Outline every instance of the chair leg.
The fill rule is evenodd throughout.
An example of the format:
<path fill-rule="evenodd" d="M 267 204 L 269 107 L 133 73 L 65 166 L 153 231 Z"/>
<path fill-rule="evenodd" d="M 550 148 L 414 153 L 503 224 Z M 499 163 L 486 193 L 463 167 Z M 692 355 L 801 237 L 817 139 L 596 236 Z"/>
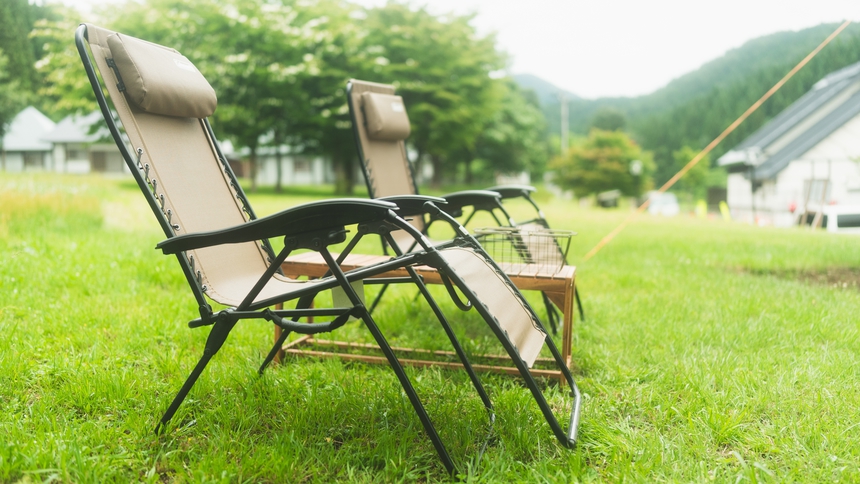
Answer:
<path fill-rule="evenodd" d="M 550 337 L 542 326 L 526 300 L 519 293 L 515 292 L 523 306 L 544 334 L 544 343 L 550 351 L 558 367 L 571 390 L 571 412 L 568 425 L 566 430 L 561 426 L 552 409 L 535 379 L 530 372 L 527 364 L 520 355 L 516 347 L 488 307 L 482 303 L 476 293 L 456 271 L 450 271 L 449 276 L 456 285 L 471 302 L 473 306 L 486 322 L 508 354 L 521 375 L 553 432 L 562 445 L 573 448 L 576 444 L 582 404 L 581 394 L 565 361 Z M 514 287 L 512 283 L 496 265 L 493 272 L 499 277 L 505 279 L 505 283 L 510 287 Z M 488 255 L 479 249 L 479 244 L 475 243 L 473 247 L 477 247 L 476 254 L 486 262 L 493 263 Z M 446 267 L 448 263 L 443 260 L 439 266 Z"/>
<path fill-rule="evenodd" d="M 575 287 L 574 290 L 574 295 L 575 299 L 578 309 L 581 321 L 585 323 L 585 318 L 584 311 L 580 297 L 579 289 Z"/>
<path fill-rule="evenodd" d="M 548 321 L 552 332 L 556 336 L 558 331 L 558 326 L 559 316 L 558 311 L 553 304 L 549 298 L 546 294 L 542 292 L 543 301 L 546 309 Z"/>
<path fill-rule="evenodd" d="M 396 356 L 379 329 L 367 311 L 363 312 L 362 319 L 376 341 L 396 375 L 403 389 L 410 401 L 423 426 L 447 471 L 451 474 L 456 470 L 453 462 L 418 396 L 416 391 Z"/>
<path fill-rule="evenodd" d="M 413 277 L 416 284 L 442 326 L 463 366 L 485 406 L 490 411 L 491 417 L 491 424 L 495 420 L 492 403 L 471 363 L 453 331 L 447 319 L 429 292 L 426 286 L 420 279 L 415 272 L 413 268 L 409 267 L 407 269 Z"/>
<path fill-rule="evenodd" d="M 567 382 L 571 390 L 571 412 L 568 424 L 567 431 L 561 426 L 538 384 L 529 371 L 526 363 L 520 356 L 516 348 L 510 341 L 497 322 L 485 308 L 479 304 L 475 306 L 489 324 L 493 320 L 493 323 L 489 325 L 511 358 L 528 387 L 551 429 L 561 444 L 571 448 L 576 446 L 581 412 L 581 394 L 570 372 L 560 354 L 551 337 L 547 336 L 545 342 L 564 378 Z"/>
<path fill-rule="evenodd" d="M 483 444 L 475 462 L 480 462 L 492 435 L 495 422 L 495 415 L 493 405 L 480 379 L 471 364 L 448 321 L 435 301 L 426 286 L 417 275 L 412 267 L 406 268 L 412 276 L 421 293 L 437 317 L 463 366 L 489 414 L 490 426 L 487 437 Z"/>
<path fill-rule="evenodd" d="M 190 374 L 164 414 L 154 432 L 159 433 L 163 432 L 166 426 L 184 400 L 191 389 L 213 356 L 218 352 L 236 323 L 236 320 L 224 317 L 217 320 L 211 330 L 204 349 L 204 353 Z"/>
<path fill-rule="evenodd" d="M 284 343 L 291 332 L 287 330 L 282 330 L 279 338 L 275 341 L 274 345 L 271 349 L 258 370 L 258 374 L 262 375 L 267 367 L 268 367 L 278 354 L 283 346 Z"/>
<path fill-rule="evenodd" d="M 447 471 L 452 475 L 456 469 L 452 460 L 409 379 L 394 352 L 378 327 L 373 320 L 368 310 L 362 305 L 361 301 L 344 274 L 337 265 L 328 250 L 324 248 L 320 253 L 331 269 L 334 277 L 338 280 L 352 303 L 357 308 L 362 308 L 358 315 L 363 321 L 391 366 L 431 441 Z"/>

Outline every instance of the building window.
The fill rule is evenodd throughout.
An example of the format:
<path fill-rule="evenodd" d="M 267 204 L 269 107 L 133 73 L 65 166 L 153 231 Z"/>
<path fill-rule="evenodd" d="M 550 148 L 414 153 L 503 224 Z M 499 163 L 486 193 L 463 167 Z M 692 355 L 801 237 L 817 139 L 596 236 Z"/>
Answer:
<path fill-rule="evenodd" d="M 107 171 L 107 157 L 105 152 L 91 152 L 91 167 L 92 171 L 101 172 Z"/>
<path fill-rule="evenodd" d="M 40 152 L 24 152 L 24 165 L 25 169 L 38 168 L 44 168 L 44 153 Z"/>
<path fill-rule="evenodd" d="M 86 152 L 82 150 L 76 149 L 67 149 L 67 160 L 87 160 Z"/>
<path fill-rule="evenodd" d="M 293 169 L 294 173 L 311 173 L 311 164 L 309 160 L 304 158 L 295 158 L 293 162 Z"/>
<path fill-rule="evenodd" d="M 821 203 L 828 203 L 831 197 L 832 189 L 828 179 L 810 179 L 804 181 L 804 198 L 807 202 L 816 204 Z"/>

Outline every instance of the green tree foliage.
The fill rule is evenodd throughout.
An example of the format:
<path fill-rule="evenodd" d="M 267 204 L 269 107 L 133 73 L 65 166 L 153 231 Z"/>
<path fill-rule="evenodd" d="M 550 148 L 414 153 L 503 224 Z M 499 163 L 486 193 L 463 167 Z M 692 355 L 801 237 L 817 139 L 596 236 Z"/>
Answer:
<path fill-rule="evenodd" d="M 3 0 L 0 4 L 0 48 L 4 51 L 8 61 L 7 68 L 9 72 L 14 73 L 20 88 L 30 91 L 37 83 L 37 76 L 34 68 L 35 58 L 33 44 L 27 39 L 32 26 L 32 12 L 27 0 Z"/>
<path fill-rule="evenodd" d="M 41 77 L 40 86 L 37 91 L 36 102 L 38 108 L 49 117 L 57 121 L 68 115 L 87 113 L 97 109 L 97 104 L 92 94 L 92 89 L 84 71 L 72 35 L 79 23 L 79 16 L 75 10 L 61 5 L 52 5 L 45 18 L 37 21 L 30 37 L 38 44 L 42 56 L 35 65 L 38 73 Z"/>
<path fill-rule="evenodd" d="M 627 123 L 626 115 L 620 110 L 613 107 L 606 106 L 598 109 L 592 117 L 589 123 L 589 130 L 594 129 L 609 131 L 621 131 L 625 130 Z"/>
<path fill-rule="evenodd" d="M 103 5 L 89 21 L 126 34 L 174 47 L 190 58 L 212 84 L 219 96 L 219 105 L 212 119 L 219 134 L 250 150 L 252 173 L 260 148 L 287 144 L 297 151 L 328 157 L 335 163 L 338 192 L 351 192 L 356 156 L 345 93 L 346 82 L 352 77 L 395 84 L 409 107 L 414 132 L 409 143 L 433 161 L 439 183 L 443 174 L 520 170 L 540 170 L 546 159 L 540 111 L 511 82 L 489 75 L 505 66 L 505 58 L 496 48 L 493 36 L 479 37 L 469 23 L 471 17 L 431 15 L 424 9 L 391 2 L 382 7 L 366 9 L 344 0 L 322 0 L 311 2 L 296 0 L 131 0 Z M 43 79 L 41 108 L 54 118 L 96 108 L 87 80 L 70 37 L 79 20 L 75 11 L 59 7 L 40 14 L 44 17 L 31 36 L 42 55 L 37 64 Z"/>
<path fill-rule="evenodd" d="M 711 180 L 710 156 L 706 155 L 683 176 L 675 185 L 677 191 L 682 191 L 688 193 L 693 199 L 701 199 L 705 197 L 708 184 Z M 690 162 L 700 151 L 684 145 L 680 150 L 673 151 L 674 169 L 676 172 L 680 170 Z"/>
<path fill-rule="evenodd" d="M 27 0 L 3 0 L 0 4 L 0 139 L 5 132 L 8 125 L 17 113 L 26 106 L 32 89 L 36 82 L 36 74 L 34 68 L 35 57 L 32 45 L 27 38 L 31 23 L 30 9 Z"/>
<path fill-rule="evenodd" d="M 347 80 L 353 77 L 396 83 L 407 101 L 415 129 L 414 141 L 420 152 L 436 157 L 440 176 L 452 154 L 464 149 L 473 154 L 478 135 L 499 109 L 500 94 L 488 74 L 504 65 L 492 38 L 478 38 L 466 17 L 434 17 L 424 10 L 393 3 L 366 11 L 341 0 L 314 2 L 268 2 L 261 0 L 216 2 L 208 0 L 152 0 L 144 4 L 132 2 L 118 7 L 109 26 L 136 36 L 177 47 L 192 59 L 215 86 L 221 100 L 213 120 L 239 145 L 251 148 L 252 157 L 265 138 L 273 144 L 288 143 L 306 152 L 328 156 L 335 162 L 339 192 L 351 191 L 355 152 L 344 91 Z"/>
<path fill-rule="evenodd" d="M 19 81 L 11 76 L 8 67 L 9 62 L 2 49 L 0 49 L 0 148 L 2 148 L 2 139 L 10 122 L 26 105 L 26 97 L 20 85 Z"/>
<path fill-rule="evenodd" d="M 377 54 L 373 81 L 395 83 L 407 106 L 413 131 L 409 141 L 418 153 L 420 161 L 426 153 L 430 158 L 434 169 L 434 185 L 442 184 L 444 173 L 456 173 L 458 159 L 474 160 L 477 138 L 499 110 L 504 91 L 496 87 L 489 74 L 504 67 L 505 58 L 495 47 L 494 36 L 479 37 L 469 22 L 470 16 L 433 16 L 424 8 L 414 8 L 393 2 L 368 11 L 363 42 L 369 52 Z"/>
<path fill-rule="evenodd" d="M 369 78 L 378 66 L 377 55 L 366 48 L 362 41 L 364 30 L 358 21 L 366 16 L 362 8 L 341 0 L 324 0 L 305 4 L 297 10 L 297 22 L 303 25 L 314 26 L 318 33 L 305 55 L 313 67 L 292 88 L 296 94 L 306 97 L 309 101 L 293 106 L 276 129 L 276 133 L 283 132 L 292 145 L 308 153 L 326 156 L 332 160 L 334 167 L 337 193 L 351 193 L 355 182 L 356 164 L 357 158 L 345 91 L 347 81 L 351 78 Z"/>
<path fill-rule="evenodd" d="M 484 181 L 490 181 L 498 173 L 514 173 L 525 171 L 536 175 L 542 173 L 549 156 L 549 145 L 545 132 L 545 120 L 533 91 L 525 91 L 510 79 L 499 79 L 496 84 L 504 90 L 500 109 L 480 133 L 475 142 L 475 157 L 474 170 L 467 170 L 467 182 L 473 182 L 469 177 L 472 173 Z M 466 167 L 472 166 L 467 162 Z"/>
<path fill-rule="evenodd" d="M 577 196 L 586 196 L 604 191 L 616 189 L 629 196 L 637 196 L 650 187 L 651 181 L 650 177 L 654 167 L 651 154 L 643 150 L 626 134 L 620 131 L 605 131 L 594 129 L 587 138 L 576 141 L 564 156 L 555 158 L 549 166 L 555 170 L 555 180 L 560 186 L 574 190 Z M 631 173 L 631 167 L 635 160 L 640 160 L 642 169 L 638 175 Z"/>

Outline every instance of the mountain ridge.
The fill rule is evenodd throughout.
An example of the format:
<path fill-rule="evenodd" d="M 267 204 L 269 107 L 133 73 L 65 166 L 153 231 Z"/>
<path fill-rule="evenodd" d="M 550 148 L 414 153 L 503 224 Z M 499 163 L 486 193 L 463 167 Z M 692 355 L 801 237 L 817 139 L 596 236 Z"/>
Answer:
<path fill-rule="evenodd" d="M 534 91 L 542 105 L 558 101 L 558 96 L 562 94 L 566 95 L 568 99 L 582 99 L 581 97 L 569 91 L 561 89 L 549 81 L 543 79 L 535 75 L 527 73 L 512 74 L 511 77 L 520 87 Z"/>

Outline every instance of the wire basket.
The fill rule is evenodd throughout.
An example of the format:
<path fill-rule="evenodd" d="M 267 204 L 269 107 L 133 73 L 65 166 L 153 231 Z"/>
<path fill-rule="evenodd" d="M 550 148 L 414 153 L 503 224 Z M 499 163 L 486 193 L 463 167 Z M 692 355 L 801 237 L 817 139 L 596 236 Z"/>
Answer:
<path fill-rule="evenodd" d="M 571 231 L 549 229 L 536 224 L 529 224 L 515 227 L 502 227 L 480 228 L 474 231 L 476 237 L 486 251 L 506 273 L 511 274 L 553 275 L 559 272 L 565 264 L 570 245 L 571 237 L 576 234 Z"/>

